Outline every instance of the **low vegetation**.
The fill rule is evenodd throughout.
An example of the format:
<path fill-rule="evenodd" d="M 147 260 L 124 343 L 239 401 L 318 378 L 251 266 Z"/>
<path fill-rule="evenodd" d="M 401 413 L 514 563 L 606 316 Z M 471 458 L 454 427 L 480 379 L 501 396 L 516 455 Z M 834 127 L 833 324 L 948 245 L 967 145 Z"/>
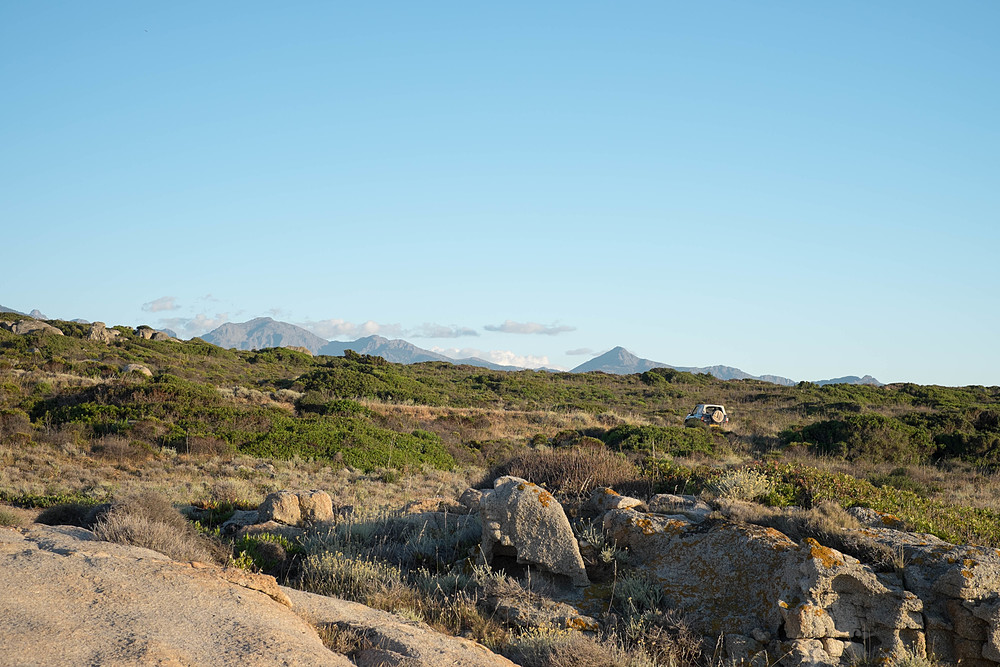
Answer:
<path fill-rule="evenodd" d="M 498 619 L 489 602 L 504 595 L 530 599 L 539 584 L 474 566 L 479 531 L 464 524 L 429 525 L 397 511 L 409 500 L 438 495 L 456 497 L 469 485 L 487 486 L 500 475 L 517 475 L 544 486 L 571 504 L 603 485 L 643 499 L 664 492 L 701 494 L 731 519 L 775 528 L 798 540 L 811 537 L 885 570 L 893 569 L 895 555 L 856 541 L 857 523 L 846 510 L 859 505 L 892 514 L 911 530 L 931 533 L 953 542 L 1000 546 L 1000 387 L 811 385 L 783 387 L 758 381 L 728 381 L 661 368 L 630 376 L 523 371 L 507 373 L 435 362 L 402 366 L 369 356 L 317 357 L 291 350 L 226 351 L 197 339 L 185 342 L 144 340 L 125 326 L 112 344 L 87 340 L 88 325 L 53 320 L 66 336 L 0 334 L 0 528 L 18 528 L 32 521 L 88 527 L 105 539 L 151 548 L 179 559 L 224 563 L 274 575 L 283 582 L 404 614 L 448 633 L 475 638 L 523 665 L 704 665 L 717 661 L 646 582 L 625 572 L 628 555 L 596 527 L 577 520 L 577 534 L 590 548 L 588 565 L 613 578 L 606 609 L 615 619 L 600 636 L 512 628 Z M 344 511 L 329 530 L 300 541 L 270 534 L 223 540 L 217 529 L 235 510 L 253 508 L 270 492 L 285 488 L 323 488 Z M 698 402 L 724 403 L 733 420 L 726 429 L 684 428 L 682 417 Z M 344 628 L 326 627 L 321 633 L 328 645 L 357 652 L 367 640 Z M 153 377 L 122 370 L 127 363 L 147 366 Z M 194 506 L 197 524 L 177 510 Z"/>

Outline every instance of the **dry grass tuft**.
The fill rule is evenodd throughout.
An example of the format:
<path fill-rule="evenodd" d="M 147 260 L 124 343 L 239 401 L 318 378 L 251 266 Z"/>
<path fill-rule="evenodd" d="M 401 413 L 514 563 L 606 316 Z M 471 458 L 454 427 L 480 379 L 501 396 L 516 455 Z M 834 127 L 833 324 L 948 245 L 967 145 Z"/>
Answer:
<path fill-rule="evenodd" d="M 324 623 L 315 626 L 320 638 L 325 646 L 332 651 L 349 657 L 361 651 L 371 648 L 372 644 L 364 633 L 345 625 L 334 623 Z"/>
<path fill-rule="evenodd" d="M 199 535 L 192 525 L 163 497 L 151 492 L 144 492 L 114 503 L 96 518 L 92 529 L 99 539 L 151 549 L 176 560 L 224 563 L 229 554 L 221 547 L 214 544 L 208 539 Z"/>
<path fill-rule="evenodd" d="M 617 664 L 611 652 L 605 646 L 577 632 L 566 630 L 532 629 L 513 638 L 503 650 L 504 655 L 523 667 L 613 667 Z"/>
<path fill-rule="evenodd" d="M 582 496 L 601 486 L 612 487 L 624 493 L 649 495 L 650 485 L 635 465 L 622 455 L 604 449 L 588 448 L 568 448 L 555 450 L 528 450 L 518 454 L 490 471 L 486 479 L 482 480 L 481 486 L 490 486 L 496 478 L 506 475 L 513 475 L 546 487 L 560 494 Z"/>
<path fill-rule="evenodd" d="M 10 509 L 0 507 L 0 527 L 19 528 L 26 524 L 26 518 L 21 514 Z"/>

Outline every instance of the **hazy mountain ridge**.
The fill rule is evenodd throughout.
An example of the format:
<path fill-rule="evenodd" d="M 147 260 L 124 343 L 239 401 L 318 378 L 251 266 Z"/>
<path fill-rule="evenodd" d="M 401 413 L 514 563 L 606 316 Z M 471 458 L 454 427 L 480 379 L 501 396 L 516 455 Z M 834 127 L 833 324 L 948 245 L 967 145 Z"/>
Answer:
<path fill-rule="evenodd" d="M 822 386 L 828 384 L 848 384 L 863 385 L 882 386 L 885 384 L 870 375 L 865 374 L 863 377 L 853 376 L 847 376 L 825 380 L 814 381 L 814 384 Z"/>
<path fill-rule="evenodd" d="M 360 354 L 382 357 L 393 363 L 410 364 L 433 361 L 475 366 L 504 371 L 525 370 L 519 367 L 499 365 L 479 358 L 455 359 L 420 347 L 401 339 L 389 339 L 376 335 L 360 338 L 354 341 L 327 341 L 301 327 L 262 316 L 243 323 L 226 323 L 202 337 L 206 341 L 226 348 L 257 349 L 265 347 L 298 346 L 305 347 L 315 354 L 341 356 L 349 349 Z M 797 384 L 797 380 L 775 375 L 754 376 L 738 368 L 722 365 L 699 367 L 678 366 L 642 358 L 619 346 L 572 369 L 572 374 L 596 371 L 620 375 L 639 373 L 656 368 L 669 368 L 685 372 L 706 373 L 723 380 L 753 379 L 786 386 Z M 881 385 L 872 377 L 867 375 L 862 378 L 855 376 L 816 381 L 818 385 L 840 383 Z"/>
<path fill-rule="evenodd" d="M 782 376 L 770 375 L 753 376 L 737 368 L 721 365 L 702 367 L 682 367 L 640 358 L 622 347 L 617 347 L 578 366 L 570 371 L 575 373 L 597 371 L 620 375 L 644 372 L 656 368 L 667 368 L 690 373 L 706 373 L 723 380 L 754 379 L 785 386 L 796 385 L 797 381 Z M 864 384 L 880 386 L 883 384 L 869 374 L 862 377 L 848 376 L 832 379 L 812 381 L 816 385 L 837 384 Z"/>
<path fill-rule="evenodd" d="M 624 374 L 639 373 L 656 368 L 668 368 L 685 372 L 696 373 L 706 373 L 723 380 L 753 379 L 760 380 L 782 385 L 792 385 L 797 383 L 793 380 L 779 376 L 770 375 L 762 376 L 754 376 L 737 368 L 721 365 L 717 365 L 706 367 L 682 367 L 637 357 L 626 349 L 619 346 L 570 370 L 575 373 L 598 371 L 614 374 Z"/>
<path fill-rule="evenodd" d="M 499 365 L 476 357 L 456 359 L 419 347 L 401 339 L 389 339 L 373 334 L 350 342 L 332 341 L 319 350 L 319 354 L 334 356 L 342 356 L 345 350 L 349 349 L 357 353 L 383 357 L 389 362 L 408 364 L 432 361 L 441 361 L 457 365 L 461 364 L 505 371 L 524 370 L 519 367 Z"/>
<path fill-rule="evenodd" d="M 201 337 L 205 341 L 221 347 L 248 350 L 272 347 L 304 347 L 314 354 L 341 356 L 349 349 L 357 353 L 383 357 L 393 363 L 410 364 L 433 361 L 481 367 L 501 371 L 526 370 L 521 367 L 498 364 L 475 357 L 456 359 L 419 347 L 401 339 L 389 339 L 376 335 L 360 338 L 354 341 L 328 341 L 299 326 L 267 317 L 258 317 L 242 323 L 227 322 Z M 722 365 L 699 367 L 678 366 L 642 358 L 619 346 L 570 370 L 571 374 L 596 371 L 619 375 L 641 373 L 654 368 L 665 368 L 694 373 L 706 373 L 723 380 L 755 379 L 786 386 L 797 384 L 796 380 L 774 375 L 754 376 L 738 368 Z M 837 384 L 863 384 L 882 386 L 881 382 L 870 375 L 852 376 L 813 381 L 816 385 Z M 17 310 L 0 305 L 0 311 L 31 317 L 44 316 L 36 309 L 29 315 Z M 555 371 L 545 368 L 536 370 Z"/>
<path fill-rule="evenodd" d="M 288 323 L 276 321 L 269 317 L 260 317 L 241 323 L 226 323 L 201 337 L 205 341 L 221 347 L 248 350 L 272 347 L 305 347 L 315 354 L 329 342 L 305 329 Z"/>

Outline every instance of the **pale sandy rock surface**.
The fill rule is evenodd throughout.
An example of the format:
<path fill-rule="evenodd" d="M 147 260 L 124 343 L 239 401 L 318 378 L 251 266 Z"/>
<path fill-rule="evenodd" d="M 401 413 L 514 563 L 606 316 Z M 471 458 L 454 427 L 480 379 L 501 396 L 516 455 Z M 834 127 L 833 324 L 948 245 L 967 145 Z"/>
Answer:
<path fill-rule="evenodd" d="M 23 335 L 36 332 L 44 334 L 63 335 L 61 330 L 53 326 L 43 322 L 35 320 L 23 320 L 16 322 L 0 322 L 0 327 L 18 335 Z"/>
<path fill-rule="evenodd" d="M 90 532 L 79 528 L 35 526 L 24 532 L 0 530 L 0 665 L 229 665 L 245 667 L 256 665 L 351 665 L 350 660 L 325 648 L 313 627 L 287 607 L 263 593 L 225 580 L 216 566 L 175 562 L 154 551 L 96 541 Z M 244 582 L 260 588 L 260 580 Z"/>

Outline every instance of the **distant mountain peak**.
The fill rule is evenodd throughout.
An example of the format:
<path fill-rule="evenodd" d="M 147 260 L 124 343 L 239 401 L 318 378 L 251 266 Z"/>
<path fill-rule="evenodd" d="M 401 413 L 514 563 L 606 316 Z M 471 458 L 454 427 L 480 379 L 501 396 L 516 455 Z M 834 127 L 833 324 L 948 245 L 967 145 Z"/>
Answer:
<path fill-rule="evenodd" d="M 288 323 L 276 321 L 269 317 L 258 317 L 242 323 L 226 323 L 201 337 L 206 342 L 226 348 L 247 349 L 251 350 L 272 347 L 303 347 L 315 354 L 328 342 L 303 328 Z"/>
<path fill-rule="evenodd" d="M 792 380 L 779 376 L 753 376 L 737 368 L 720 365 L 705 367 L 680 367 L 656 361 L 640 358 L 623 347 L 619 346 L 573 369 L 573 373 L 599 371 L 614 374 L 628 374 L 639 373 L 656 368 L 669 368 L 681 371 L 695 373 L 707 373 L 722 380 L 741 379 L 755 379 L 783 385 L 791 385 L 796 383 Z"/>

